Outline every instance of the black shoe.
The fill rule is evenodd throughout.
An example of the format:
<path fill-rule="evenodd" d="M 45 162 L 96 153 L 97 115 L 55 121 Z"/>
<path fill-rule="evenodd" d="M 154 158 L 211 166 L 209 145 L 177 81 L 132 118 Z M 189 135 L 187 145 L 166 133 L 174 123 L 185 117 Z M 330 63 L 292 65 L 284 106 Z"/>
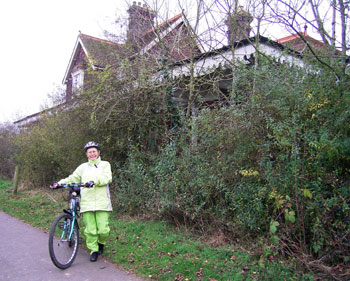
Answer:
<path fill-rule="evenodd" d="M 99 247 L 98 254 L 102 255 L 100 254 L 103 254 L 104 248 L 104 244 L 102 244 L 98 243 L 98 249 Z"/>
<path fill-rule="evenodd" d="M 93 262 L 97 261 L 98 257 L 98 252 L 93 252 L 90 256 L 90 261 Z"/>

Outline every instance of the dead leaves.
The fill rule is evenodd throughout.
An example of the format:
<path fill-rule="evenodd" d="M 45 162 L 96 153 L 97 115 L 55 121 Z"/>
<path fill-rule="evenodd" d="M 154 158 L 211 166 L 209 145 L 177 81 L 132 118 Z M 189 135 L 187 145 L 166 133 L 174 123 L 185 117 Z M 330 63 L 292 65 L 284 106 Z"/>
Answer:
<path fill-rule="evenodd" d="M 129 263 L 134 263 L 135 262 L 135 258 L 133 256 L 134 254 L 133 253 L 129 253 L 129 258 L 128 259 Z"/>

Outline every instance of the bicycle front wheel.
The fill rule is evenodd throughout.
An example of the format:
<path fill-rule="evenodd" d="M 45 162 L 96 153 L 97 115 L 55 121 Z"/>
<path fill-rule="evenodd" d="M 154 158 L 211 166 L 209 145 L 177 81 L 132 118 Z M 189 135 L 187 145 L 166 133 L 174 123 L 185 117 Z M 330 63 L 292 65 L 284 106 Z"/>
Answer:
<path fill-rule="evenodd" d="M 69 267 L 73 262 L 76 256 L 78 251 L 79 241 L 79 232 L 76 221 L 73 226 L 72 216 L 66 214 L 62 214 L 56 218 L 52 225 L 49 236 L 49 251 L 51 259 L 55 266 L 61 269 L 65 269 Z"/>

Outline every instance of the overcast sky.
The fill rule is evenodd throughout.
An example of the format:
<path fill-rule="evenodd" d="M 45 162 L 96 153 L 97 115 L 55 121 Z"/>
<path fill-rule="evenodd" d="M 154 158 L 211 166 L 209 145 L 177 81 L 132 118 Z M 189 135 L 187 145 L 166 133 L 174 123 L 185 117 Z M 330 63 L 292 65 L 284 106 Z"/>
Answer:
<path fill-rule="evenodd" d="M 9 0 L 0 2 L 0 29 L 1 41 L 0 46 L 1 80 L 0 94 L 1 98 L 0 107 L 0 122 L 9 121 L 40 111 L 40 106 L 44 104 L 48 94 L 54 92 L 56 88 L 60 86 L 72 53 L 79 31 L 94 36 L 103 37 L 103 30 L 111 28 L 111 24 L 120 10 L 125 4 L 125 0 L 62 0 L 58 1 L 38 0 Z"/>

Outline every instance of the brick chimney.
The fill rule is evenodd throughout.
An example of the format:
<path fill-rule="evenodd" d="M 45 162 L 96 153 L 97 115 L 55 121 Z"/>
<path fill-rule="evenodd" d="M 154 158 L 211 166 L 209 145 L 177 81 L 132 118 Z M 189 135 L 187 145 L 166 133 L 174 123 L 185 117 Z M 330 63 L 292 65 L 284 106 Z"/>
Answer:
<path fill-rule="evenodd" d="M 230 13 L 225 21 L 226 24 L 228 28 L 227 35 L 229 44 L 233 44 L 235 42 L 240 41 L 246 38 L 249 38 L 251 30 L 251 26 L 250 25 L 253 20 L 253 18 L 251 14 L 244 10 L 242 6 L 241 6 L 232 14 Z"/>
<path fill-rule="evenodd" d="M 127 41 L 137 48 L 143 43 L 141 39 L 145 32 L 150 29 L 154 26 L 154 19 L 156 15 L 155 11 L 150 10 L 146 4 L 141 5 L 141 1 L 136 4 L 135 0 L 128 10 L 129 15 L 129 19 L 127 35 Z"/>

